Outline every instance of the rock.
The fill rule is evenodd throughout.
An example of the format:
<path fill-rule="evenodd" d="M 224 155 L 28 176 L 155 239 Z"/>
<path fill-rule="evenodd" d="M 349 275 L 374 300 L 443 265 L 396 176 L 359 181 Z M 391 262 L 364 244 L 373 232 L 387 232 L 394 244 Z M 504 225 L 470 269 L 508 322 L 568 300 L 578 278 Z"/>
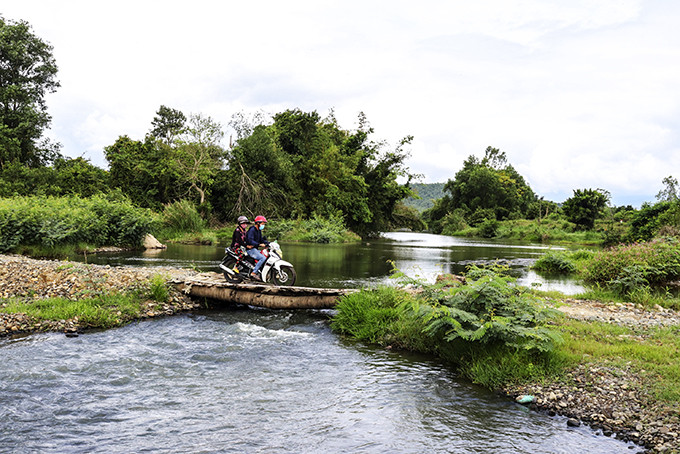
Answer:
<path fill-rule="evenodd" d="M 441 274 L 436 276 L 436 284 L 440 284 L 446 287 L 455 287 L 466 284 L 466 278 L 463 276 L 451 274 Z"/>
<path fill-rule="evenodd" d="M 164 249 L 168 247 L 159 242 L 153 235 L 149 234 L 147 234 L 144 240 L 143 246 L 144 244 L 145 249 Z"/>
<path fill-rule="evenodd" d="M 567 421 L 567 426 L 572 427 L 579 427 L 581 423 L 580 422 L 578 419 L 574 418 L 569 418 Z"/>

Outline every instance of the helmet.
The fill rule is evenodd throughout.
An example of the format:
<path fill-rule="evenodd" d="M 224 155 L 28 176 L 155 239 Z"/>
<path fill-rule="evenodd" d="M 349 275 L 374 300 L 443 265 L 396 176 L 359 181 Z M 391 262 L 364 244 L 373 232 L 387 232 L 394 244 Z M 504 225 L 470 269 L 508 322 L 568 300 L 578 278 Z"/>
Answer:
<path fill-rule="evenodd" d="M 247 217 L 245 216 L 239 216 L 237 220 L 238 224 L 247 223 L 249 223 L 249 221 Z"/>
<path fill-rule="evenodd" d="M 256 217 L 254 221 L 256 222 L 260 222 L 267 223 L 267 221 L 265 217 L 260 215 Z"/>

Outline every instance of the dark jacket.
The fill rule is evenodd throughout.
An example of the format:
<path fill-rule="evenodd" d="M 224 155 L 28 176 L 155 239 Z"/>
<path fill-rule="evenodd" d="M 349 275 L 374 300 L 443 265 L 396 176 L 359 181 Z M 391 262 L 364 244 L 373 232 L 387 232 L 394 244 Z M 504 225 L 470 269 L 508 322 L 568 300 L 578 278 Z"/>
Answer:
<path fill-rule="evenodd" d="M 246 246 L 246 235 L 247 231 L 245 229 L 241 229 L 239 225 L 235 230 L 232 236 L 232 242 L 230 247 L 233 248 L 237 248 L 240 246 Z"/>
<path fill-rule="evenodd" d="M 246 244 L 249 249 L 254 247 L 257 248 L 261 244 L 269 245 L 269 243 L 265 237 L 263 236 L 261 231 L 258 227 L 254 225 L 249 228 L 246 235 Z"/>

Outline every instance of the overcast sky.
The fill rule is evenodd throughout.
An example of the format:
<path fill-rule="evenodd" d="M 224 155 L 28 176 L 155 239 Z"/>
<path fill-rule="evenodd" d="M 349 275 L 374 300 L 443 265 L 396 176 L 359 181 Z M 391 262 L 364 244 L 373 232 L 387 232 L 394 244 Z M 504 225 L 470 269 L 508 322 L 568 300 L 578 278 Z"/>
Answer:
<path fill-rule="evenodd" d="M 581 188 L 602 188 L 610 191 L 615 206 L 655 201 L 665 176 L 680 177 L 680 2 L 659 0 L 569 0 L 269 1 L 96 1 L 5 0 L 0 13 L 7 19 L 28 21 L 36 35 L 52 44 L 61 88 L 47 99 L 53 120 L 50 136 L 63 144 L 62 152 L 71 157 L 83 156 L 102 168 L 107 166 L 102 150 L 122 135 L 142 140 L 161 104 L 185 112 L 206 114 L 226 127 L 235 112 L 272 114 L 294 108 L 317 112 L 324 118 L 332 108 L 341 127 L 354 130 L 359 112 L 364 112 L 375 131 L 374 140 L 385 140 L 394 147 L 406 135 L 414 135 L 408 167 L 427 183 L 451 180 L 469 155 L 483 156 L 487 145 L 500 149 L 538 195 L 560 203 Z"/>

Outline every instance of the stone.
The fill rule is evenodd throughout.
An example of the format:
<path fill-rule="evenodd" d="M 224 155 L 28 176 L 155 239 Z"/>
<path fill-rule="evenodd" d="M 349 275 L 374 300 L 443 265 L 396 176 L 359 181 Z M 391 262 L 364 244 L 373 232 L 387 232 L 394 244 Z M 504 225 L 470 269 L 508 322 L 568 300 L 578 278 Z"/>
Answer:
<path fill-rule="evenodd" d="M 567 421 L 567 426 L 572 427 L 579 427 L 581 423 L 580 422 L 578 419 L 574 418 L 569 418 Z"/>
<path fill-rule="evenodd" d="M 148 233 L 144 239 L 144 243 L 143 244 L 146 250 L 147 249 L 164 249 L 168 247 L 159 242 L 153 235 L 149 234 Z"/>

